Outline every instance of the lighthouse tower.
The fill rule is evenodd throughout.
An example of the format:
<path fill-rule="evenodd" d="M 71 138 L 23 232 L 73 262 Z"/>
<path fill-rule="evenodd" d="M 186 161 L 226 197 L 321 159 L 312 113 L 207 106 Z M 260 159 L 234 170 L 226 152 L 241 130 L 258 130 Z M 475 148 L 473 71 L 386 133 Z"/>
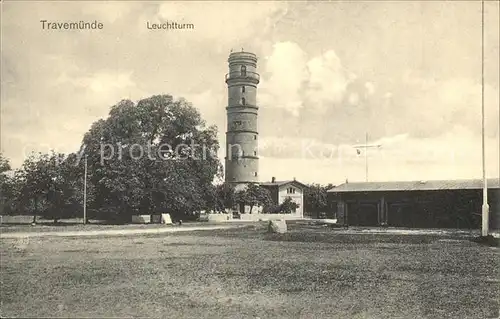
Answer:
<path fill-rule="evenodd" d="M 225 182 L 234 184 L 237 189 L 240 189 L 249 183 L 257 183 L 259 178 L 258 171 L 258 128 L 257 124 L 258 108 L 256 100 L 257 90 L 257 86 L 259 83 L 259 75 L 256 71 L 257 63 L 257 58 L 255 54 L 247 52 L 231 52 L 228 60 L 229 66 L 229 73 L 227 73 L 225 78 L 228 88 L 227 124 L 226 141 L 225 174 Z"/>

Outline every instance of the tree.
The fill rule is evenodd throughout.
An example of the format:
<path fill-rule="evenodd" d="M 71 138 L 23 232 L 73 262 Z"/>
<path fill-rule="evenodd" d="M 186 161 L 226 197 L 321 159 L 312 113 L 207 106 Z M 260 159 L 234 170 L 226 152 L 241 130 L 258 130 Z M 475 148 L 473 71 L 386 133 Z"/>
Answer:
<path fill-rule="evenodd" d="M 81 151 L 88 155 L 88 181 L 95 190 L 95 197 L 91 203 L 91 207 L 98 209 L 100 218 L 128 221 L 133 213 L 141 213 L 167 212 L 178 218 L 200 210 L 207 206 L 207 198 L 210 193 L 214 177 L 221 174 L 222 166 L 216 155 L 219 147 L 216 127 L 206 127 L 198 111 L 189 103 L 183 99 L 175 101 L 171 95 L 157 95 L 141 100 L 136 104 L 128 100 L 121 101 L 111 108 L 108 118 L 95 122 L 84 137 Z"/>
<path fill-rule="evenodd" d="M 38 154 L 30 154 L 30 156 L 24 160 L 21 169 L 16 172 L 15 178 L 19 188 L 18 189 L 19 193 L 16 199 L 16 208 L 24 214 L 28 214 L 33 215 L 32 223 L 36 223 L 38 213 L 43 210 L 44 200 L 43 195 L 47 188 L 47 182 L 45 164 L 48 159 L 48 155 Z"/>
<path fill-rule="evenodd" d="M 272 205 L 272 200 L 270 192 L 266 189 L 256 184 L 249 184 L 246 189 L 238 192 L 235 195 L 236 202 L 246 206 L 250 206 L 250 214 L 251 214 L 254 206 L 268 207 L 268 206 Z"/>
<path fill-rule="evenodd" d="M 207 203 L 206 210 L 208 211 L 212 210 L 215 212 L 226 212 L 226 209 L 233 208 L 235 204 L 235 191 L 234 186 L 228 183 L 224 183 L 216 185 L 212 185 L 207 194 L 206 203 Z"/>
<path fill-rule="evenodd" d="M 299 204 L 295 203 L 292 199 L 291 197 L 286 197 L 284 201 L 279 205 L 279 212 L 282 213 L 289 214 L 293 212 L 300 207 Z"/>
<path fill-rule="evenodd" d="M 8 213 L 10 214 L 12 211 L 12 199 L 14 194 L 13 185 L 13 178 L 7 174 L 11 171 L 11 167 L 8 159 L 4 157 L 2 153 L 0 153 L 0 208 L 1 214 Z"/>
<path fill-rule="evenodd" d="M 10 163 L 8 159 L 4 157 L 2 153 L 0 153 L 0 174 L 2 174 L 6 172 L 11 170 L 11 168 Z"/>
<path fill-rule="evenodd" d="M 326 211 L 328 206 L 327 201 L 327 190 L 331 189 L 334 186 L 331 184 L 325 185 L 315 184 L 311 184 L 306 188 L 304 196 L 304 207 L 307 212 L 314 213 L 319 219 L 319 214 Z"/>
<path fill-rule="evenodd" d="M 18 193 L 16 197 L 17 204 L 16 206 L 19 211 L 33 215 L 33 223 L 36 223 L 37 217 L 41 217 L 53 219 L 56 224 L 60 218 L 65 218 L 74 217 L 78 215 L 78 208 L 81 207 L 81 182 L 78 175 L 76 167 L 71 159 L 75 156 L 65 156 L 64 154 L 52 152 L 51 154 L 31 154 L 24 162 L 20 170 L 16 171 L 15 180 Z"/>
<path fill-rule="evenodd" d="M 198 111 L 189 103 L 182 99 L 176 101 L 170 95 L 159 95 L 141 100 L 136 104 L 125 99 L 112 107 L 107 118 L 96 121 L 84 136 L 80 150 L 71 154 L 33 154 L 27 158 L 12 180 L 17 193 L 16 198 L 17 210 L 33 214 L 33 223 L 40 216 L 51 218 L 56 222 L 61 218 L 82 214 L 83 198 L 84 160 L 86 156 L 88 165 L 87 184 L 87 199 L 89 210 L 94 213 L 89 217 L 109 220 L 128 221 L 133 213 L 147 213 L 168 212 L 174 218 L 188 215 L 207 207 L 207 200 L 214 193 L 212 183 L 215 177 L 222 178 L 222 166 L 217 156 L 218 146 L 216 127 L 206 127 Z M 8 163 L 0 156 L 0 176 Z M 2 189 L 7 181 L 2 178 Z"/>

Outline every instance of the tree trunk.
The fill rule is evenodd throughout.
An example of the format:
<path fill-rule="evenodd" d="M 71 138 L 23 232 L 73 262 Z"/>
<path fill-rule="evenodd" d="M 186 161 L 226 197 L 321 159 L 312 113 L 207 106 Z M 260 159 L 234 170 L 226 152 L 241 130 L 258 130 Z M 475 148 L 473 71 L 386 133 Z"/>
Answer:
<path fill-rule="evenodd" d="M 36 224 L 36 220 L 37 214 L 38 205 L 36 195 L 34 198 L 34 213 L 33 217 L 32 224 Z"/>

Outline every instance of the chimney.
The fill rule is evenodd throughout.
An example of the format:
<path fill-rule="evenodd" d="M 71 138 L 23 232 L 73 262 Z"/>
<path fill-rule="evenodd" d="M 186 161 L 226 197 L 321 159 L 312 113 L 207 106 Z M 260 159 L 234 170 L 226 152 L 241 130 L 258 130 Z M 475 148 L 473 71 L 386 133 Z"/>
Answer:
<path fill-rule="evenodd" d="M 272 181 L 270 182 L 275 183 L 276 179 L 275 177 L 272 177 Z"/>

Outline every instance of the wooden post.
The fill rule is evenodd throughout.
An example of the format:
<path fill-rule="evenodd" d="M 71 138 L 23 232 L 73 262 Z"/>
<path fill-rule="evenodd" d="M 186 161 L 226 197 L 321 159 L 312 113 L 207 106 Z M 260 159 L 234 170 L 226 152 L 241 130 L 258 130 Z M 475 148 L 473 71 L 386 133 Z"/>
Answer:
<path fill-rule="evenodd" d="M 481 106 L 482 112 L 482 167 L 483 189 L 482 219 L 482 236 L 487 236 L 489 232 L 489 211 L 487 186 L 486 167 L 485 142 L 485 103 L 484 90 L 485 92 L 484 83 L 484 0 L 481 2 L 482 20 L 482 37 L 481 41 L 482 43 L 482 68 L 481 72 L 482 76 L 482 84 L 481 86 L 482 92 L 481 96 L 482 100 Z"/>
<path fill-rule="evenodd" d="M 385 218 L 386 226 L 389 226 L 389 217 L 388 219 L 389 211 L 389 207 L 387 202 L 386 200 L 384 204 Z"/>
<path fill-rule="evenodd" d="M 87 211 L 86 207 L 87 195 L 87 155 L 85 155 L 84 168 L 84 185 L 83 204 L 83 219 L 84 217 L 83 223 L 86 224 L 87 224 Z"/>
<path fill-rule="evenodd" d="M 386 210 L 385 212 L 386 205 L 385 198 L 386 197 L 382 196 L 379 203 L 379 225 L 382 226 L 386 225 L 387 221 L 386 220 Z"/>
<path fill-rule="evenodd" d="M 365 181 L 368 182 L 368 158 L 367 154 L 368 144 L 368 133 L 366 133 L 365 136 Z"/>
<path fill-rule="evenodd" d="M 337 222 L 340 222 L 341 219 L 343 225 L 345 226 L 347 222 L 346 216 L 345 205 L 342 199 L 339 199 L 337 202 Z"/>

